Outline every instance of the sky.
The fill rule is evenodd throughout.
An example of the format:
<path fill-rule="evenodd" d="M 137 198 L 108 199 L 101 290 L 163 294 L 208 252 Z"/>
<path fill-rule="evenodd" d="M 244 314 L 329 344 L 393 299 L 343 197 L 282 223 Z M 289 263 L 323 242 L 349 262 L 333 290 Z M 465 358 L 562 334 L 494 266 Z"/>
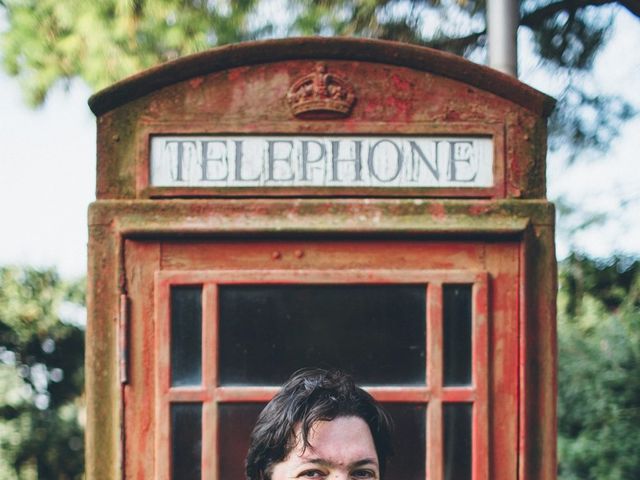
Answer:
<path fill-rule="evenodd" d="M 0 265 L 29 265 L 39 267 L 55 267 L 67 278 L 80 277 L 86 273 L 87 207 L 95 198 L 95 118 L 86 104 L 91 90 L 80 81 L 74 81 L 68 91 L 58 88 L 51 93 L 43 107 L 35 110 L 26 107 L 17 81 L 0 72 L 0 216 L 2 220 L 0 234 Z M 607 213 L 608 221 L 572 235 L 567 235 L 576 222 L 569 218 L 559 225 L 558 255 L 561 259 L 573 248 L 594 256 L 605 257 L 617 253 L 640 256 L 640 115 L 626 124 L 606 154 L 587 154 L 572 165 L 568 165 L 563 152 L 552 153 L 548 160 L 548 193 L 552 200 L 560 196 L 594 214 Z M 617 16 L 614 33 L 605 51 L 600 55 L 594 70 L 593 82 L 608 92 L 622 94 L 640 110 L 640 21 L 621 10 Z M 558 94 L 558 83 L 552 74 L 544 73 L 526 50 L 526 33 L 521 32 L 520 79 L 549 94 Z"/>
<path fill-rule="evenodd" d="M 560 217 L 558 224 L 557 244 L 559 257 L 563 258 L 572 250 L 586 253 L 598 257 L 606 257 L 616 254 L 640 257 L 640 114 L 630 121 L 626 122 L 607 152 L 584 152 L 573 165 L 567 166 L 567 151 L 550 152 L 548 159 L 548 197 L 553 200 L 561 196 L 572 205 L 579 206 L 584 214 L 566 218 Z M 605 93 L 621 95 L 640 112 L 640 25 L 640 21 L 618 6 L 614 32 L 605 50 L 598 56 L 589 85 Z M 547 93 L 557 96 L 557 82 L 534 64 L 528 65 L 526 61 L 530 56 L 524 55 L 520 71 L 522 80 Z M 589 228 L 576 231 L 574 227 L 583 222 L 586 217 L 599 215 L 606 213 L 606 223 L 596 223 Z"/>

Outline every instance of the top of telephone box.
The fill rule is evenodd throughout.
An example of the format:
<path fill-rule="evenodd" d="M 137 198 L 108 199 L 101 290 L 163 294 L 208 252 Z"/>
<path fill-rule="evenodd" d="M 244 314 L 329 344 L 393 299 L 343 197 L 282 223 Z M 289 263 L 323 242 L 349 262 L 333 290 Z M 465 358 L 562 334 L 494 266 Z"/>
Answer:
<path fill-rule="evenodd" d="M 545 194 L 546 121 L 554 106 L 555 100 L 507 75 L 448 53 L 402 43 L 364 39 L 311 37 L 251 42 L 224 46 L 163 64 L 123 80 L 90 97 L 89 105 L 98 118 L 98 198 L 132 198 L 202 196 L 384 196 L 500 198 L 543 198 Z"/>

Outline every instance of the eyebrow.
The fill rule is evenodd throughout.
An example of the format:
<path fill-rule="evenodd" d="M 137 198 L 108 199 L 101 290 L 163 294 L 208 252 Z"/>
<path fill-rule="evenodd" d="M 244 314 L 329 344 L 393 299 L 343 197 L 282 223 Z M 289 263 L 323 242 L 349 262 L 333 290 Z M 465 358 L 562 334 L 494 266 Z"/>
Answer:
<path fill-rule="evenodd" d="M 359 460 L 348 465 L 351 468 L 356 468 L 361 466 L 370 464 L 374 465 L 378 468 L 378 463 L 375 459 L 371 458 L 366 458 Z M 333 463 L 325 459 L 321 458 L 312 458 L 304 461 L 304 463 L 310 463 L 318 465 L 333 465 Z"/>

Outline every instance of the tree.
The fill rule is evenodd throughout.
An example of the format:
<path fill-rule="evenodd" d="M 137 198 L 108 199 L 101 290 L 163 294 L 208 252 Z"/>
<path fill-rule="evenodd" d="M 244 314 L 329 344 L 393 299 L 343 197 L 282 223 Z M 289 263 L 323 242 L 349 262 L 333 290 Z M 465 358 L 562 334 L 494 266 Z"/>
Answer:
<path fill-rule="evenodd" d="M 640 420 L 640 261 L 621 258 L 614 258 L 604 262 L 573 255 L 561 264 L 559 308 L 559 479 L 564 480 L 616 480 L 640 478 L 640 436 L 636 433 Z"/>
<path fill-rule="evenodd" d="M 97 90 L 140 70 L 177 57 L 227 43 L 274 36 L 301 35 L 349 35 L 397 40 L 430 46 L 474 58 L 481 58 L 485 45 L 485 0 L 254 0 L 218 1 L 196 0 L 103 0 L 99 2 L 79 2 L 75 0 L 0 0 L 8 25 L 2 35 L 1 49 L 5 69 L 22 82 L 29 104 L 39 105 L 53 85 L 79 77 Z M 603 6 L 613 4 L 615 0 L 521 0 L 521 26 L 531 32 L 537 55 L 547 68 L 568 72 L 573 81 L 567 83 L 552 123 L 553 138 L 566 142 L 567 138 L 578 147 L 606 147 L 617 130 L 616 126 L 634 113 L 630 105 L 619 97 L 607 96 L 581 88 L 574 77 L 589 71 L 597 54 L 606 42 L 611 23 L 611 13 L 600 13 Z M 640 18 L 640 6 L 636 0 L 620 0 L 619 4 Z"/>
<path fill-rule="evenodd" d="M 7 480 L 33 478 L 68 480 L 81 478 L 84 465 L 83 446 L 82 408 L 84 339 L 83 320 L 84 282 L 63 282 L 55 271 L 1 267 L 0 272 L 0 386 L 0 477 Z"/>

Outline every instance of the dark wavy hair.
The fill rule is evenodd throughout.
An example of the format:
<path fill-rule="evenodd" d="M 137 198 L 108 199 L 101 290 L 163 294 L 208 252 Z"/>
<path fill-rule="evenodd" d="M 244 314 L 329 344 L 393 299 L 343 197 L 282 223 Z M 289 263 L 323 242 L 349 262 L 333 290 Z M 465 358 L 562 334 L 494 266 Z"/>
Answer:
<path fill-rule="evenodd" d="M 296 429 L 299 427 L 304 448 L 309 446 L 309 434 L 314 424 L 319 421 L 330 421 L 336 418 L 351 416 L 358 417 L 365 421 L 371 431 L 378 458 L 381 475 L 392 452 L 391 439 L 392 422 L 389 416 L 369 393 L 358 387 L 350 376 L 335 370 L 306 369 L 295 372 L 260 414 L 251 436 L 251 442 L 246 461 L 246 480 L 270 480 L 274 465 L 285 459 L 296 444 Z"/>

